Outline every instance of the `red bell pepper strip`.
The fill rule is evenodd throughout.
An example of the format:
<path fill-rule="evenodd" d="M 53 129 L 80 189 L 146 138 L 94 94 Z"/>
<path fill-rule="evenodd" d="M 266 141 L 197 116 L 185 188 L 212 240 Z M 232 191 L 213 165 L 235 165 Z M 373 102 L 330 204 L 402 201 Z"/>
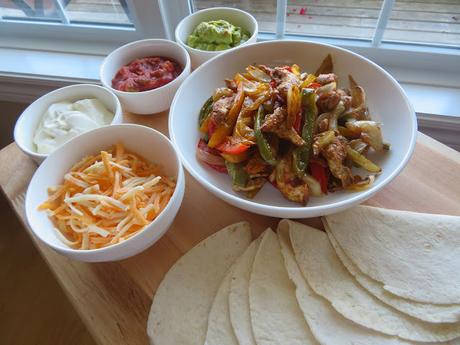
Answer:
<path fill-rule="evenodd" d="M 235 155 L 241 154 L 249 149 L 249 146 L 237 141 L 232 137 L 227 137 L 224 141 L 216 147 L 216 149 L 224 153 Z"/>
<path fill-rule="evenodd" d="M 296 131 L 296 132 L 300 134 L 301 128 L 302 113 L 300 112 L 299 112 L 296 117 L 294 124 L 294 126 L 293 126 Z"/>
<path fill-rule="evenodd" d="M 312 160 L 309 164 L 311 174 L 319 183 L 321 187 L 322 193 L 327 194 L 328 175 L 325 167 L 318 163 Z"/>
<path fill-rule="evenodd" d="M 309 88 L 316 89 L 322 86 L 321 84 L 314 82 L 312 83 L 311 83 L 306 87 Z"/>

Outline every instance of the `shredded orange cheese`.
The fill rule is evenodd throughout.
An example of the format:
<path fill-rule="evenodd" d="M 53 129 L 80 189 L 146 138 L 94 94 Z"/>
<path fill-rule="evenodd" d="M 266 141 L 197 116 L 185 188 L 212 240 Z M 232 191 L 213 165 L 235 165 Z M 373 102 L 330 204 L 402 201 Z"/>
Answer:
<path fill-rule="evenodd" d="M 112 150 L 101 151 L 99 155 L 86 157 L 74 165 L 70 171 L 65 175 L 63 185 L 48 188 L 49 198 L 39 206 L 39 210 L 46 210 L 63 242 L 75 249 L 93 249 L 100 248 L 124 241 L 139 232 L 159 215 L 168 203 L 174 191 L 176 185 L 174 180 L 163 175 L 159 166 L 151 164 L 138 155 L 126 151 L 122 144 L 118 143 Z"/>

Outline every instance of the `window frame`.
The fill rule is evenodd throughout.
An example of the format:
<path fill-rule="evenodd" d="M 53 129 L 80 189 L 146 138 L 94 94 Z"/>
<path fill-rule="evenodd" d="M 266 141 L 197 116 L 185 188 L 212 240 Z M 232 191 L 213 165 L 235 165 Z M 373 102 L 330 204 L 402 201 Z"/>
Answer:
<path fill-rule="evenodd" d="M 63 24 L 65 23 L 27 20 L 0 20 L 0 47 L 5 48 L 31 49 L 53 51 L 99 54 L 106 53 L 118 46 L 131 41 L 150 37 L 165 38 L 165 30 L 158 0 L 126 0 L 130 13 L 130 18 L 133 22 L 133 27 L 128 27 L 105 24 L 85 24 L 81 23 L 75 24 Z"/>
<path fill-rule="evenodd" d="M 175 39 L 174 31 L 179 21 L 194 10 L 192 0 L 127 0 L 136 30 L 125 28 L 114 28 L 98 26 L 84 25 L 59 26 L 59 31 L 56 24 L 32 23 L 0 22 L 0 48 L 18 48 L 26 51 L 37 50 L 52 52 L 76 53 L 74 60 L 78 61 L 78 56 L 87 55 L 98 56 L 102 62 L 103 56 L 120 45 L 133 40 L 153 37 Z M 362 40 L 287 34 L 283 31 L 286 20 L 285 12 L 287 0 L 278 0 L 277 13 L 277 29 L 275 33 L 259 32 L 258 41 L 278 39 L 305 40 L 331 44 L 348 49 L 374 61 L 390 72 L 399 82 L 404 83 L 454 88 L 460 91 L 460 68 L 458 68 L 460 59 L 460 48 L 436 47 L 416 44 L 381 42 L 377 32 L 382 29 L 389 16 L 394 0 L 384 0 L 373 40 Z M 18 62 L 13 72 L 5 75 L 15 75 L 22 65 Z M 95 62 L 91 70 L 98 69 Z M 28 72 L 26 67 L 24 75 Z M 35 76 L 31 71 L 30 76 Z M 80 78 L 76 74 L 75 79 Z"/>
<path fill-rule="evenodd" d="M 401 42 L 401 43 L 382 41 L 383 35 L 389 19 L 395 0 L 384 0 L 377 23 L 375 32 L 372 38 L 368 40 L 325 37 L 310 35 L 300 35 L 290 34 L 285 32 L 287 0 L 277 0 L 277 11 L 274 18 L 276 22 L 276 32 L 259 32 L 258 41 L 264 41 L 278 39 L 311 41 L 330 44 L 348 49 L 365 57 L 382 66 L 395 76 L 399 82 L 414 83 L 444 87 L 460 88 L 460 47 L 438 46 Z M 193 0 L 160 0 L 163 8 L 162 13 L 166 18 L 170 18 L 165 24 L 166 31 L 173 34 L 167 38 L 174 40 L 174 29 L 181 19 L 194 11 Z"/>

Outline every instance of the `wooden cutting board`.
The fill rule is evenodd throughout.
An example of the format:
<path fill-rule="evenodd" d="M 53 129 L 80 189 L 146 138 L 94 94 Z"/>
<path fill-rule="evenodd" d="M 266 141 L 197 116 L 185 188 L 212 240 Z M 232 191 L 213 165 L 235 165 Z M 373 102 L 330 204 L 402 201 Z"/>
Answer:
<path fill-rule="evenodd" d="M 243 220 L 250 221 L 255 236 L 269 226 L 275 229 L 278 219 L 252 214 L 229 205 L 212 195 L 199 185 L 190 175 L 186 173 L 186 190 L 182 206 L 174 222 L 168 232 L 154 245 L 144 252 L 136 256 L 119 262 L 91 264 L 73 261 L 52 251 L 33 238 L 36 245 L 94 338 L 100 344 L 128 344 L 132 345 L 147 344 L 146 325 L 148 313 L 154 293 L 166 272 L 179 257 L 200 241 L 214 232 L 229 224 Z M 460 183 L 457 179 L 460 172 L 460 153 L 424 135 L 419 133 L 414 155 L 407 167 L 396 179 L 366 203 L 371 205 L 389 208 L 431 213 L 442 213 L 460 216 Z M 0 152 L 0 185 L 21 220 L 25 225 L 24 202 L 25 191 L 36 167 L 33 161 L 21 152 L 15 144 L 11 144 Z M 137 123 L 153 127 L 167 134 L 167 112 L 153 116 L 125 115 L 125 122 Z M 321 226 L 319 218 L 300 220 L 312 226 Z"/>

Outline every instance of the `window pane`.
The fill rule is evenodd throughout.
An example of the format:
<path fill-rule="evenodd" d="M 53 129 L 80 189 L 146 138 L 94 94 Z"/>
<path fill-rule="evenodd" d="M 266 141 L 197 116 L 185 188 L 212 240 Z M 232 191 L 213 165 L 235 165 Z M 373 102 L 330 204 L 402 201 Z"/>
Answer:
<path fill-rule="evenodd" d="M 21 19 L 39 21 L 66 22 L 65 18 L 72 24 L 76 24 L 80 23 L 87 24 L 94 24 L 133 26 L 129 16 L 129 10 L 125 0 L 59 0 L 65 13 L 61 13 L 58 4 L 58 0 L 0 0 L 0 16 L 4 19 Z"/>
<path fill-rule="evenodd" d="M 211 7 L 233 7 L 241 9 L 250 13 L 256 18 L 259 26 L 259 32 L 276 32 L 276 0 L 242 0 L 238 1 L 222 0 L 191 0 L 195 11 Z"/>
<path fill-rule="evenodd" d="M 436 45 L 460 45 L 460 0 L 444 0 L 440 1 L 418 0 L 396 0 L 386 29 L 383 38 L 384 41 L 391 41 L 417 43 L 431 44 Z"/>
<path fill-rule="evenodd" d="M 26 20 L 60 22 L 59 10 L 56 6 L 56 2 L 52 1 L 20 0 L 0 0 L 0 16 L 4 19 Z"/>
<path fill-rule="evenodd" d="M 383 0 L 297 0 L 299 1 L 292 0 L 288 1 L 286 28 L 286 32 L 292 34 L 308 35 L 326 37 L 332 37 L 358 39 L 372 39 Z"/>
<path fill-rule="evenodd" d="M 125 0 L 61 0 L 65 8 L 68 17 L 71 23 L 94 23 L 124 25 L 128 25 L 132 26 L 129 16 L 129 11 Z"/>

